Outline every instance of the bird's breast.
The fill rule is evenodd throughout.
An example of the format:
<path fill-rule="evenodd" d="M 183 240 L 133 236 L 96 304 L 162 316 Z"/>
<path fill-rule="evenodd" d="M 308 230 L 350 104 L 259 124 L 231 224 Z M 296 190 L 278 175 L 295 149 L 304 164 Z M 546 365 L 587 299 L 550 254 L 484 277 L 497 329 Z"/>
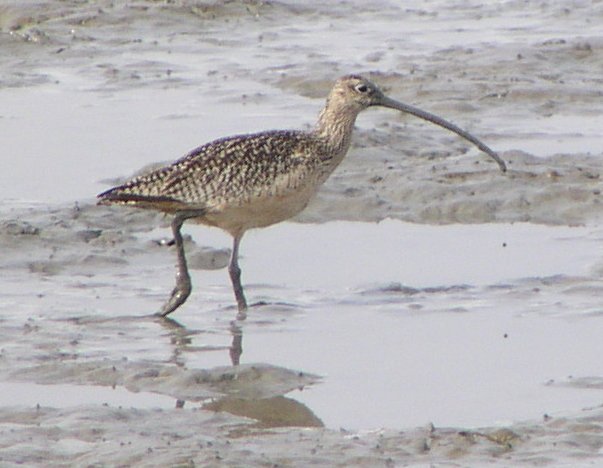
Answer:
<path fill-rule="evenodd" d="M 218 227 L 234 235 L 244 232 L 249 229 L 264 227 L 284 221 L 293 217 L 303 210 L 317 191 L 318 187 L 310 186 L 302 190 L 280 194 L 269 194 L 252 198 L 242 203 L 230 203 L 214 207 L 202 218 L 198 219 L 199 223 Z"/>

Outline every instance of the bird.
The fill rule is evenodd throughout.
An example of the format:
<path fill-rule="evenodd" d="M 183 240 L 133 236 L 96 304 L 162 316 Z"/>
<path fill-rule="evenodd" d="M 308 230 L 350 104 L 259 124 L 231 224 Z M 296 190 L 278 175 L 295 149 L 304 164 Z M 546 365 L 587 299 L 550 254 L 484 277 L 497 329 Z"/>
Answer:
<path fill-rule="evenodd" d="M 457 134 L 475 145 L 495 161 L 502 172 L 506 172 L 506 165 L 499 155 L 477 138 L 443 118 L 386 96 L 378 86 L 363 76 L 352 74 L 336 79 L 313 130 L 275 130 L 224 137 L 198 147 L 173 163 L 131 179 L 98 195 L 98 205 L 119 205 L 156 210 L 173 216 L 171 226 L 177 258 L 176 285 L 158 313 L 165 318 L 184 303 L 192 291 L 181 230 L 185 220 L 220 228 L 232 236 L 233 242 L 228 269 L 240 317 L 245 317 L 248 307 L 241 281 L 241 270 L 238 259 L 241 240 L 247 230 L 269 226 L 287 220 L 301 212 L 344 158 L 350 146 L 353 128 L 358 114 L 365 109 L 378 106 L 397 110 L 426 120 Z"/>

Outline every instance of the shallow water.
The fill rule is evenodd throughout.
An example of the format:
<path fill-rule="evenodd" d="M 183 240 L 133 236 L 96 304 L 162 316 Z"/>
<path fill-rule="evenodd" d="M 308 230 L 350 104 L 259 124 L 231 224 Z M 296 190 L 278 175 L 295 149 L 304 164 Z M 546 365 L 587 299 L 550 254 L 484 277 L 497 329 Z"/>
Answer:
<path fill-rule="evenodd" d="M 107 405 L 130 408 L 172 408 L 174 404 L 174 398 L 146 392 L 131 392 L 121 387 L 111 388 L 100 386 L 93 386 L 62 384 L 43 385 L 20 382 L 1 382 L 0 387 L 0 405 L 4 407 L 12 406 L 66 408 L 83 405 Z"/>
<path fill-rule="evenodd" d="M 0 2 L 0 136 L 1 142 L 0 207 L 0 461 L 4 464 L 110 464 L 137 466 L 228 463 L 351 466 L 446 464 L 465 466 L 540 464 L 594 465 L 600 458 L 602 443 L 600 332 L 603 263 L 599 255 L 603 150 L 601 87 L 603 5 L 591 2 L 503 3 L 422 1 L 410 7 L 401 3 L 237 2 Z M 150 163 L 176 159 L 194 147 L 219 136 L 276 128 L 310 128 L 335 77 L 352 72 L 367 74 L 392 96 L 453 120 L 502 153 L 510 168 L 505 176 L 485 156 L 443 130 L 384 109 L 360 115 L 351 152 L 298 221 L 247 234 L 242 247 L 243 280 L 252 306 L 246 321 L 237 321 L 225 265 L 230 239 L 216 230 L 186 226 L 195 292 L 170 323 L 153 317 L 173 285 L 174 252 L 156 242 L 169 236 L 166 220 L 153 214 L 93 207 L 94 195 Z M 265 429 L 283 426 L 307 426 L 311 429 Z"/>
<path fill-rule="evenodd" d="M 603 233 L 592 227 L 575 228 L 528 225 L 423 226 L 388 220 L 378 224 L 339 222 L 316 225 L 284 224 L 249 235 L 243 247 L 242 265 L 249 300 L 269 303 L 251 308 L 248 319 L 238 324 L 243 341 L 242 363 L 264 363 L 324 376 L 322 383 L 289 395 L 309 407 L 328 427 L 353 429 L 420 425 L 430 421 L 437 425 L 476 426 L 505 423 L 597 404 L 601 392 L 553 385 L 571 378 L 601 375 L 598 328 L 600 279 L 588 277 L 598 268 L 592 254 Z M 137 254 L 120 266 L 117 276 L 111 264 L 98 263 L 95 275 L 61 274 L 37 276 L 36 282 L 20 283 L 23 273 L 4 286 L 6 330 L 26 330 L 2 350 L 6 361 L 27 366 L 30 360 L 45 362 L 42 351 L 51 350 L 66 368 L 69 382 L 82 383 L 69 365 L 85 360 L 177 362 L 191 369 L 205 369 L 229 364 L 234 314 L 232 292 L 224 269 L 194 272 L 195 294 L 173 317 L 186 328 L 167 329 L 149 315 L 158 309 L 171 286 L 172 253 L 158 247 L 153 261 Z M 185 229 L 207 245 L 220 250 L 228 239 L 218 231 L 195 227 Z M 169 233 L 166 229 L 143 234 L 138 241 L 147 244 Z M 118 406 L 120 399 L 105 392 L 98 397 Z M 21 313 L 10 314 L 12 301 Z M 175 385 L 168 395 L 179 396 Z M 45 380 L 43 368 L 37 377 Z"/>

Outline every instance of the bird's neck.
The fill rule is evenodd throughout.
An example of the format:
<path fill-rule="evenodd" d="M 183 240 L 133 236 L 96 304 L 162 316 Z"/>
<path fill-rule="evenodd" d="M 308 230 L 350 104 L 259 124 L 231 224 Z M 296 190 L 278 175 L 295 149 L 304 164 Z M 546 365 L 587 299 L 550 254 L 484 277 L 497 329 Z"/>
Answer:
<path fill-rule="evenodd" d="M 331 151 L 342 159 L 345 155 L 350 145 L 352 132 L 359 110 L 352 106 L 330 100 L 320 114 L 318 120 L 315 131 L 318 136 L 324 139 L 327 145 Z"/>

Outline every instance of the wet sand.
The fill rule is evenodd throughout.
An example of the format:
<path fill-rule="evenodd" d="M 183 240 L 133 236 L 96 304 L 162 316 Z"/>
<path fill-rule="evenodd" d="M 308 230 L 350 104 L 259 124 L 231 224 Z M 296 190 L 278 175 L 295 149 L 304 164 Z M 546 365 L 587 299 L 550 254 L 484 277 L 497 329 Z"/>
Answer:
<path fill-rule="evenodd" d="M 603 368 L 601 364 L 601 278 L 600 175 L 603 163 L 601 86 L 603 6 L 589 3 L 503 4 L 424 2 L 411 9 L 396 4 L 251 2 L 139 2 L 0 2 L 0 132 L 6 169 L 0 175 L 0 297 L 0 464 L 36 466 L 309 466 L 595 466 L 601 462 Z M 225 267 L 230 247 L 227 235 L 195 225 L 185 228 L 195 290 L 171 322 L 153 317 L 173 285 L 174 252 L 162 242 L 169 238 L 168 219 L 153 213 L 94 206 L 94 195 L 146 165 L 175 158 L 217 136 L 274 128 L 303 128 L 312 124 L 334 79 L 350 71 L 369 75 L 393 97 L 446 117 L 484 140 L 507 160 L 509 172 L 503 176 L 487 157 L 442 129 L 383 109 L 360 114 L 351 152 L 308 209 L 294 221 L 249 234 L 242 243 L 243 280 L 252 306 L 247 321 L 238 321 Z"/>

